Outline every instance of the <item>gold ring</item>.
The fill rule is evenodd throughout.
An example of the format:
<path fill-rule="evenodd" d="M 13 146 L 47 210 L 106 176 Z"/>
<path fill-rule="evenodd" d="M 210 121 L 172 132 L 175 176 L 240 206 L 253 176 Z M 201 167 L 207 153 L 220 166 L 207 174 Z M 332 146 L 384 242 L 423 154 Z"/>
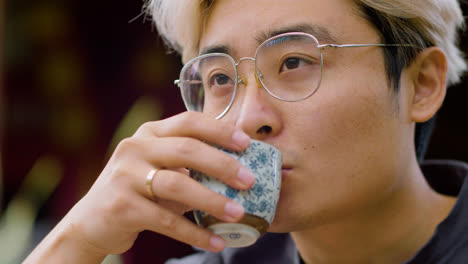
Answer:
<path fill-rule="evenodd" d="M 157 169 L 152 169 L 147 175 L 145 184 L 148 195 L 154 200 L 155 198 L 155 196 L 152 189 L 152 183 L 154 178 L 156 174 L 159 170 Z"/>

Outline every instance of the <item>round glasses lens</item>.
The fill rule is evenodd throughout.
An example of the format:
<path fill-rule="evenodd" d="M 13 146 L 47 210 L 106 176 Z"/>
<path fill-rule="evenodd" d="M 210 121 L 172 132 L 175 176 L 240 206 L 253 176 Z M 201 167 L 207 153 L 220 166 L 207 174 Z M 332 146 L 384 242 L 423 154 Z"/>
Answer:
<path fill-rule="evenodd" d="M 321 55 L 317 40 L 309 35 L 286 33 L 278 36 L 262 44 L 259 48 L 256 55 L 257 74 L 264 87 L 272 94 L 284 100 L 291 101 L 295 101 L 303 99 L 313 94 L 320 84 L 321 78 Z"/>
<path fill-rule="evenodd" d="M 181 84 L 181 90 L 183 99 L 188 110 L 202 112 L 214 117 L 218 116 L 224 112 L 232 102 L 236 86 L 236 71 L 232 59 L 224 54 L 210 54 L 208 55 L 199 57 L 194 59 L 187 64 L 182 71 L 180 80 Z"/>

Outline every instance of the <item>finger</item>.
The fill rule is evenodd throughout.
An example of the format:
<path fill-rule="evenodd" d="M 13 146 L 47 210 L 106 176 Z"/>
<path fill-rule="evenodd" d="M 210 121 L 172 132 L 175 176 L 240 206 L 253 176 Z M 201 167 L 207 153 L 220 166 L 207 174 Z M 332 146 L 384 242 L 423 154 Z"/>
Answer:
<path fill-rule="evenodd" d="M 177 202 L 188 206 L 192 208 L 196 208 L 206 212 L 211 215 L 226 222 L 235 222 L 241 219 L 244 215 L 244 210 L 242 206 L 226 197 L 211 190 L 205 187 L 195 180 L 175 171 L 167 170 L 159 170 L 153 179 L 151 187 L 154 195 L 159 199 L 163 199 Z"/>
<path fill-rule="evenodd" d="M 138 169 L 134 164 L 140 160 L 149 162 L 153 166 L 157 168 L 191 168 L 216 178 L 237 189 L 246 189 L 251 187 L 255 181 L 255 176 L 235 159 L 223 152 L 218 150 L 211 146 L 198 140 L 191 138 L 164 138 L 148 137 L 140 138 L 133 137 L 122 140 L 119 144 L 113 154 L 112 161 L 117 162 L 119 168 L 124 168 L 124 171 L 131 173 L 129 168 Z M 145 173 L 151 170 L 147 169 Z"/>
<path fill-rule="evenodd" d="M 217 252 L 225 248 L 225 241 L 220 237 L 215 235 L 208 230 L 198 226 L 182 216 L 176 214 L 146 199 L 142 199 L 139 203 L 142 208 L 138 220 L 143 222 L 144 229 L 150 230 L 157 233 L 167 236 L 190 245 Z"/>
<path fill-rule="evenodd" d="M 140 144 L 143 149 L 141 155 L 145 155 L 144 159 L 148 160 L 158 167 L 172 168 L 187 167 L 204 173 L 210 176 L 218 179 L 236 189 L 246 189 L 251 187 L 255 182 L 255 175 L 245 167 L 237 160 L 229 155 L 207 144 L 195 139 L 189 138 L 184 138 L 172 137 L 170 138 L 146 138 Z"/>
<path fill-rule="evenodd" d="M 151 200 L 158 203 L 160 205 L 165 208 L 167 208 L 173 212 L 177 214 L 181 215 L 185 213 L 194 209 L 194 208 L 184 204 L 178 202 L 173 200 L 166 199 L 162 197 L 158 197 L 153 191 L 153 187 L 152 186 L 154 179 L 159 172 L 161 170 L 157 169 L 151 169 L 149 173 L 147 174 L 145 184 L 146 193 L 143 194 L 141 189 L 137 187 L 139 193 L 141 193 Z M 137 185 L 135 186 L 139 186 L 141 185 Z"/>
<path fill-rule="evenodd" d="M 250 137 L 241 130 L 232 125 L 232 124 L 211 118 L 198 112 L 185 112 L 183 113 L 163 120 L 145 123 L 139 128 L 135 134 L 137 136 L 177 137 L 190 137 L 195 138 L 215 144 L 229 149 L 238 150 L 243 150 L 250 144 Z"/>

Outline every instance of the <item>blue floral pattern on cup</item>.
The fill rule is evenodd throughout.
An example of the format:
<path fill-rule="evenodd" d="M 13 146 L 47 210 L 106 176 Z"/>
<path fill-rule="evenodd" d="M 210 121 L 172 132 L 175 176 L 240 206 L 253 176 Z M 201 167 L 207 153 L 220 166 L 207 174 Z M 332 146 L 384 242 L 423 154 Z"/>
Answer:
<path fill-rule="evenodd" d="M 270 224 L 272 223 L 275 213 L 281 187 L 281 177 L 282 155 L 280 151 L 271 145 L 255 140 L 251 140 L 250 146 L 244 152 L 235 152 L 224 149 L 220 149 L 238 160 L 242 164 L 253 172 L 256 176 L 255 183 L 253 187 L 248 190 L 237 190 L 228 186 L 216 179 L 197 171 L 191 171 L 191 176 L 209 189 L 213 190 L 237 202 L 242 205 L 247 213 L 255 215 L 264 219 Z M 198 217 L 202 217 L 207 214 L 198 210 L 195 214 Z"/>

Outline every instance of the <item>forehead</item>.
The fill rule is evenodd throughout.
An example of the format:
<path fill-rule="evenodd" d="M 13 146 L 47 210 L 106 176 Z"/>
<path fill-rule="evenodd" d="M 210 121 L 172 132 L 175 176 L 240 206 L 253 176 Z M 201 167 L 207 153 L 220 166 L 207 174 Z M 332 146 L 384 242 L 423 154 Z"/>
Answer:
<path fill-rule="evenodd" d="M 307 33 L 313 35 L 316 39 L 322 43 L 336 43 L 337 41 L 335 37 L 328 31 L 328 29 L 319 25 L 305 24 L 293 24 L 287 25 L 274 29 L 259 32 L 253 37 L 256 41 L 256 45 L 260 45 L 265 41 L 275 36 L 279 35 L 283 33 L 292 32 L 302 32 Z M 225 53 L 230 54 L 234 53 L 230 45 L 220 44 L 222 45 L 206 45 L 201 48 L 198 55 L 213 53 Z"/>
<path fill-rule="evenodd" d="M 205 21 L 200 41 L 200 53 L 204 52 L 208 46 L 225 45 L 236 47 L 256 46 L 269 37 L 286 32 L 299 31 L 314 34 L 321 43 L 342 43 L 360 39 L 375 36 L 375 32 L 368 34 L 371 28 L 365 19 L 357 15 L 356 8 L 353 0 L 231 0 L 217 0 L 211 7 Z"/>

